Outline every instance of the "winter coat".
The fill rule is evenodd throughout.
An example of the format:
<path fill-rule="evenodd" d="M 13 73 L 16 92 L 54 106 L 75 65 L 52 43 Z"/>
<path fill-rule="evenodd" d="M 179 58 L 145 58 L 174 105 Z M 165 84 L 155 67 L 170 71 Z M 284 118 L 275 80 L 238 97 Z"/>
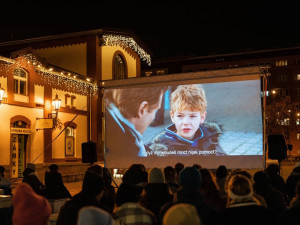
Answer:
<path fill-rule="evenodd" d="M 286 192 L 288 196 L 289 202 L 295 195 L 295 190 L 297 182 L 300 181 L 300 167 L 295 167 L 292 171 L 290 175 L 288 177 L 286 181 Z"/>
<path fill-rule="evenodd" d="M 186 156 L 195 154 L 195 151 L 199 151 L 196 155 L 226 155 L 225 151 L 221 147 L 218 140 L 219 136 L 222 132 L 220 128 L 217 124 L 213 123 L 207 123 L 199 126 L 199 128 L 196 132 L 193 140 L 188 140 L 176 134 L 176 128 L 174 124 L 171 125 L 165 128 L 165 131 L 156 136 L 152 142 L 149 147 L 153 151 L 154 155 L 160 156 L 180 155 Z"/>

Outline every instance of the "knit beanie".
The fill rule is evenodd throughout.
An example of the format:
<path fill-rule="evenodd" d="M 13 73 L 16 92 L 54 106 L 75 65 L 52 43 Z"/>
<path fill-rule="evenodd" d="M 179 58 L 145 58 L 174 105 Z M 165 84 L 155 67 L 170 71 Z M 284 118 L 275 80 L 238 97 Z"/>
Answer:
<path fill-rule="evenodd" d="M 194 225 L 201 225 L 201 221 L 199 217 L 196 209 L 193 205 L 185 203 L 179 203 L 170 207 L 166 212 L 163 218 L 163 225 L 179 225 L 183 224 Z"/>
<path fill-rule="evenodd" d="M 36 170 L 36 166 L 32 163 L 28 163 L 27 166 L 27 168 L 32 169 L 34 172 Z"/>
<path fill-rule="evenodd" d="M 92 206 L 87 206 L 80 209 L 80 210 L 78 214 L 78 219 L 77 224 L 80 225 L 87 225 L 85 224 L 94 225 L 114 225 L 116 224 L 114 220 L 110 214 L 102 209 Z"/>
<path fill-rule="evenodd" d="M 14 224 L 22 225 L 26 225 L 30 224 L 35 225 L 46 225 L 50 216 L 51 212 L 51 207 L 47 199 L 42 196 L 36 194 L 28 183 L 22 183 L 17 186 L 15 194 L 14 193 L 12 202 L 14 210 L 12 220 Z"/>
<path fill-rule="evenodd" d="M 165 181 L 164 174 L 162 170 L 158 168 L 155 167 L 155 168 L 150 169 L 149 173 L 148 182 L 149 183 L 164 183 Z"/>
<path fill-rule="evenodd" d="M 201 184 L 202 180 L 201 175 L 198 169 L 194 167 L 186 167 L 180 172 L 179 177 L 179 181 L 181 186 L 185 188 L 189 188 L 193 189 L 197 188 L 195 189 L 201 188 Z"/>

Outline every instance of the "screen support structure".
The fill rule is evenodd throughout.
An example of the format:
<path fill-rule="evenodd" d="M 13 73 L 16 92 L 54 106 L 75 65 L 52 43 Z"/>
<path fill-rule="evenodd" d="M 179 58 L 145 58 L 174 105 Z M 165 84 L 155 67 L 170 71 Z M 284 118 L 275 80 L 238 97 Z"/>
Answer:
<path fill-rule="evenodd" d="M 269 71 L 270 66 L 262 66 L 260 69 L 262 80 L 263 98 L 263 134 L 263 140 L 264 164 L 264 168 L 266 168 L 266 160 L 267 156 L 266 149 L 267 144 L 266 135 L 266 96 L 267 90 L 268 78 L 271 74 Z"/>

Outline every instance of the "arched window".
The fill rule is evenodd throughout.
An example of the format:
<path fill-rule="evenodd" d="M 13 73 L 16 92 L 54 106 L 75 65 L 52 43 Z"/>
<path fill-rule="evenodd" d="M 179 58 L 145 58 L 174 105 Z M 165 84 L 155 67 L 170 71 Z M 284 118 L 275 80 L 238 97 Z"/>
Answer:
<path fill-rule="evenodd" d="M 65 130 L 65 156 L 68 157 L 75 157 L 75 137 L 76 129 L 77 125 L 75 123 L 67 121 L 64 125 L 64 126 L 68 126 Z"/>
<path fill-rule="evenodd" d="M 24 70 L 20 68 L 18 68 L 14 70 L 14 94 L 24 95 L 27 96 L 28 94 L 28 87 L 27 89 L 28 83 L 28 73 Z"/>
<path fill-rule="evenodd" d="M 120 54 L 115 54 L 114 60 L 113 63 L 113 79 L 123 79 L 127 77 L 126 64 L 126 63 L 123 56 Z"/>

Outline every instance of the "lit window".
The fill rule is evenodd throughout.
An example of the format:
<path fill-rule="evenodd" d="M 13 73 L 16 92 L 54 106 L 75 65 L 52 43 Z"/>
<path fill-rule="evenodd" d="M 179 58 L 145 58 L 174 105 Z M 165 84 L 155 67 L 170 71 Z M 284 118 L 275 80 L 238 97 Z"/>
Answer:
<path fill-rule="evenodd" d="M 299 80 L 300 80 L 300 74 L 297 74 L 296 79 Z"/>
<path fill-rule="evenodd" d="M 114 70 L 113 79 L 122 79 L 126 78 L 126 66 L 124 58 L 119 54 L 117 54 L 114 59 Z"/>
<path fill-rule="evenodd" d="M 71 127 L 67 127 L 65 130 L 65 156 L 71 157 L 70 156 L 74 157 L 75 156 L 75 152 L 74 147 L 75 149 L 74 141 L 75 143 L 75 137 L 74 132 L 75 134 L 75 129 Z"/>
<path fill-rule="evenodd" d="M 284 60 L 277 60 L 275 64 L 277 66 L 275 67 L 287 66 L 288 64 L 287 60 L 286 59 Z"/>
<path fill-rule="evenodd" d="M 16 94 L 23 95 L 27 96 L 27 90 L 28 76 L 27 72 L 26 72 L 22 69 L 15 69 L 14 72 L 14 93 Z"/>
<path fill-rule="evenodd" d="M 296 125 L 300 125 L 300 119 L 296 119 Z"/>
<path fill-rule="evenodd" d="M 300 140 L 300 133 L 297 133 L 297 140 Z"/>

